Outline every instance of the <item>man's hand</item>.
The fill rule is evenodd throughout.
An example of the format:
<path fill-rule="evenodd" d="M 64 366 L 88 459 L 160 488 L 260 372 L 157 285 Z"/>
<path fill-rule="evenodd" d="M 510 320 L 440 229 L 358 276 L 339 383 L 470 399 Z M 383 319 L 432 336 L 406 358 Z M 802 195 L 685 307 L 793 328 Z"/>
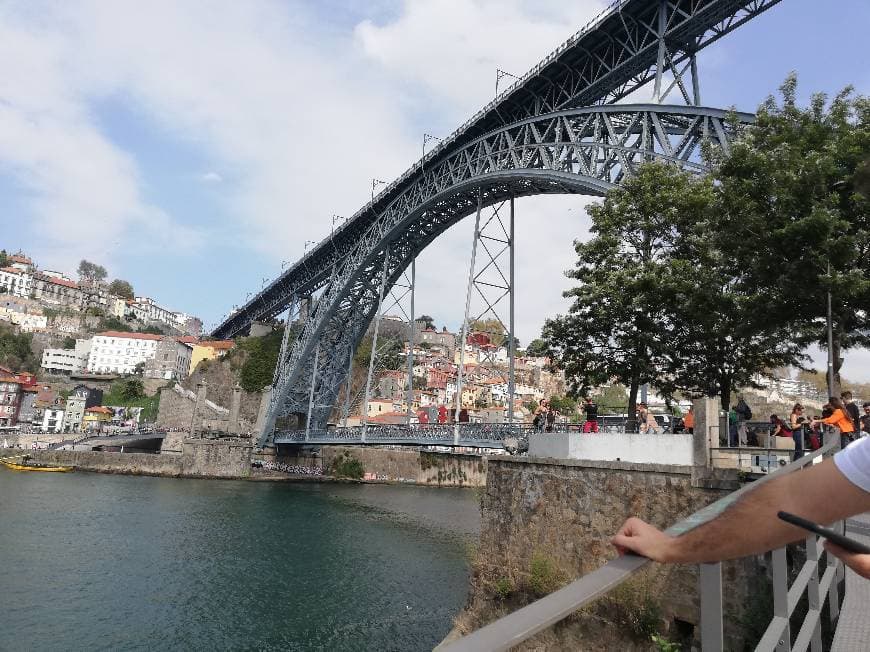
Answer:
<path fill-rule="evenodd" d="M 841 559 L 844 563 L 861 576 L 870 580 L 870 554 L 853 553 L 829 541 L 825 541 L 824 548 L 830 553 Z"/>
<path fill-rule="evenodd" d="M 674 557 L 674 544 L 675 538 L 668 535 L 651 525 L 638 518 L 632 517 L 625 522 L 611 541 L 621 556 L 629 552 L 660 562 L 670 562 L 678 560 Z"/>

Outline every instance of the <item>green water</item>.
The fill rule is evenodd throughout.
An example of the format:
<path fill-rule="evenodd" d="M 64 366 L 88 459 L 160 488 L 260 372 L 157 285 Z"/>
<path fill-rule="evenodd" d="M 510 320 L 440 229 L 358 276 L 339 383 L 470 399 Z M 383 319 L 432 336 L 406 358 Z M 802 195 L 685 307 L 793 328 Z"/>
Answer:
<path fill-rule="evenodd" d="M 0 592 L 3 627 L 0 650 L 429 650 L 450 630 L 452 618 L 464 605 L 468 579 L 467 543 L 475 537 L 478 521 L 477 501 L 473 491 L 403 487 L 315 484 L 302 485 L 75 474 L 21 473 L 2 469 L 0 473 Z"/>

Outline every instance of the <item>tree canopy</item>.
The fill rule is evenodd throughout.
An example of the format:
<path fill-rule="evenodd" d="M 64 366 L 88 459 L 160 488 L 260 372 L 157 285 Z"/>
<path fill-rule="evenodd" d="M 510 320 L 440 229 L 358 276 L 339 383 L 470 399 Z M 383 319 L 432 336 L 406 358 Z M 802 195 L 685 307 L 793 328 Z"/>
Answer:
<path fill-rule="evenodd" d="M 126 299 L 132 300 L 134 297 L 134 290 L 132 286 L 128 281 L 120 279 L 115 279 L 108 285 L 108 292 L 116 296 Z"/>
<path fill-rule="evenodd" d="M 79 278 L 84 282 L 91 284 L 98 284 L 104 281 L 107 276 L 107 271 L 103 266 L 93 263 L 84 259 L 82 259 L 79 264 L 77 271 Z"/>
<path fill-rule="evenodd" d="M 638 385 L 649 382 L 667 398 L 677 394 L 718 396 L 727 408 L 733 388 L 752 384 L 755 375 L 783 365 L 802 364 L 807 344 L 824 341 L 825 292 L 832 290 L 834 308 L 835 351 L 870 343 L 867 313 L 870 299 L 870 214 L 864 176 L 870 149 L 870 109 L 866 98 L 854 97 L 848 88 L 828 104 L 824 95 L 815 95 L 806 110 L 795 104 L 795 79 L 791 77 L 783 84 L 781 107 L 771 98 L 759 111 L 758 120 L 726 151 L 709 152 L 712 173 L 695 178 L 670 165 L 651 162 L 640 167 L 598 205 L 589 206 L 593 237 L 587 243 L 576 243 L 578 262 L 568 275 L 579 283 L 565 295 L 574 300 L 569 313 L 546 322 L 543 336 L 556 363 L 564 369 L 573 393 L 582 393 L 589 387 L 615 381 L 629 387 L 629 415 L 634 411 Z"/>

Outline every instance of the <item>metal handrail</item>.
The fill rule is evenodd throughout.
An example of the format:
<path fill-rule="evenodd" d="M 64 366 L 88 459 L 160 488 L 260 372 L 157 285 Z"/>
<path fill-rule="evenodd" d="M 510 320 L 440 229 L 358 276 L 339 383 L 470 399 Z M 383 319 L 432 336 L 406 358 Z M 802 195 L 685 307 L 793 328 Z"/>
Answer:
<path fill-rule="evenodd" d="M 602 596 L 623 583 L 651 562 L 648 558 L 632 555 L 627 555 L 615 559 L 557 591 L 518 610 L 456 641 L 439 645 L 436 649 L 440 652 L 476 652 L 480 650 L 508 650 Z M 715 518 L 746 493 L 775 478 L 802 468 L 818 459 L 839 449 L 838 437 L 834 437 L 831 442 L 821 448 L 730 494 L 699 510 L 666 530 L 672 536 L 683 534 Z M 721 577 L 721 563 L 701 564 L 701 633 L 703 650 L 722 650 Z M 774 551 L 774 578 L 775 616 L 757 650 L 792 650 L 789 642 L 782 636 L 783 616 L 777 613 L 783 586 L 788 577 L 782 572 L 785 561 L 785 548 Z M 830 569 L 821 582 L 816 582 L 814 586 L 836 590 L 834 576 L 843 569 L 829 559 Z M 784 626 L 787 632 L 788 618 L 797 600 L 787 600 L 788 614 L 784 616 Z M 813 535 L 807 540 L 813 540 L 814 559 L 818 562 L 818 546 Z M 711 609 L 710 599 L 715 607 L 717 587 L 719 609 Z M 835 603 L 839 609 L 839 596 L 831 601 L 833 615 Z M 808 565 L 814 560 L 808 550 Z M 767 645 L 775 638 L 774 645 Z"/>

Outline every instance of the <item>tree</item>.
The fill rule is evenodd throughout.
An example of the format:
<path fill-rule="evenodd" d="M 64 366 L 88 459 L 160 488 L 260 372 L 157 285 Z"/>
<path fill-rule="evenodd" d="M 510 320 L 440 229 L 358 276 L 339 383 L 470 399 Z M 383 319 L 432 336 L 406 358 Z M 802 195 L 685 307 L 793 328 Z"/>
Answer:
<path fill-rule="evenodd" d="M 149 324 L 139 330 L 138 332 L 148 334 L 159 335 L 163 335 L 164 331 L 159 327 L 153 324 Z"/>
<path fill-rule="evenodd" d="M 0 365 L 10 369 L 14 372 L 33 371 L 39 367 L 39 361 L 32 350 L 32 335 L 28 333 L 16 334 L 10 325 L 0 321 Z"/>
<path fill-rule="evenodd" d="M 427 315 L 421 315 L 415 319 L 415 322 L 418 322 L 422 324 L 423 329 L 430 329 L 434 328 L 434 320 L 431 316 Z"/>
<path fill-rule="evenodd" d="M 724 212 L 722 227 L 729 237 L 720 243 L 724 253 L 741 266 L 743 280 L 772 292 L 766 309 L 789 321 L 793 330 L 827 348 L 825 320 L 827 291 L 832 295 L 834 382 L 838 385 L 843 350 L 870 343 L 870 184 L 870 98 L 854 95 L 850 87 L 842 91 L 829 103 L 825 94 L 814 94 L 807 108 L 796 105 L 797 78 L 792 74 L 781 87 L 781 104 L 771 96 L 759 110 L 755 124 L 729 150 L 717 156 L 715 173 L 720 182 Z"/>
<path fill-rule="evenodd" d="M 539 338 L 532 340 L 525 350 L 525 355 L 533 357 L 542 357 L 547 355 L 547 344 L 543 339 Z"/>
<path fill-rule="evenodd" d="M 567 416 L 575 414 L 577 409 L 577 402 L 573 398 L 553 395 L 550 399 L 550 407 L 551 407 L 561 414 Z"/>
<path fill-rule="evenodd" d="M 80 280 L 91 285 L 96 285 L 104 281 L 107 276 L 107 272 L 104 267 L 83 259 L 80 262 L 77 270 Z"/>
<path fill-rule="evenodd" d="M 694 221 L 699 211 L 705 210 L 709 188 L 670 165 L 651 163 L 641 167 L 619 187 L 609 192 L 603 203 L 588 206 L 594 237 L 587 242 L 575 242 L 579 262 L 567 275 L 580 283 L 564 295 L 574 299 L 569 314 L 545 321 L 542 335 L 553 363 L 564 370 L 572 396 L 583 395 L 593 387 L 615 381 L 629 387 L 628 415 L 634 415 L 639 387 L 646 383 L 658 384 L 661 374 L 657 366 L 670 344 L 674 325 L 662 316 L 662 306 L 674 302 L 674 291 L 669 282 L 675 275 L 669 268 L 671 250 L 678 246 L 686 225 Z"/>
<path fill-rule="evenodd" d="M 425 390 L 427 387 L 427 381 L 424 377 L 414 376 L 412 378 L 412 388 L 416 390 Z"/>
<path fill-rule="evenodd" d="M 138 376 L 142 376 L 144 374 L 145 368 L 145 363 L 143 362 L 138 362 L 134 367 L 133 374 Z"/>
<path fill-rule="evenodd" d="M 5 249 L 1 249 L 0 252 L 0 268 L 9 266 L 9 262 L 8 255 Z"/>
<path fill-rule="evenodd" d="M 108 285 L 108 292 L 116 296 L 126 299 L 132 300 L 134 297 L 134 291 L 132 285 L 127 281 L 119 279 L 115 279 Z"/>
<path fill-rule="evenodd" d="M 110 315 L 101 319 L 99 323 L 99 330 L 106 331 L 106 330 L 124 332 L 133 332 L 131 327 L 113 315 Z"/>
<path fill-rule="evenodd" d="M 72 337 L 68 336 L 63 339 L 62 346 L 63 349 L 68 350 L 74 349 L 76 345 L 76 339 Z"/>
<path fill-rule="evenodd" d="M 141 379 L 135 378 L 128 378 L 122 382 L 120 390 L 120 396 L 127 401 L 134 401 L 142 398 L 145 396 L 144 383 Z"/>
<path fill-rule="evenodd" d="M 247 337 L 238 342 L 238 347 L 247 354 L 241 368 L 239 381 L 242 388 L 249 392 L 259 392 L 272 382 L 283 338 L 283 329 L 278 329 L 262 337 Z M 298 329 L 292 329 L 288 339 L 288 344 L 293 342 L 298 334 Z"/>

